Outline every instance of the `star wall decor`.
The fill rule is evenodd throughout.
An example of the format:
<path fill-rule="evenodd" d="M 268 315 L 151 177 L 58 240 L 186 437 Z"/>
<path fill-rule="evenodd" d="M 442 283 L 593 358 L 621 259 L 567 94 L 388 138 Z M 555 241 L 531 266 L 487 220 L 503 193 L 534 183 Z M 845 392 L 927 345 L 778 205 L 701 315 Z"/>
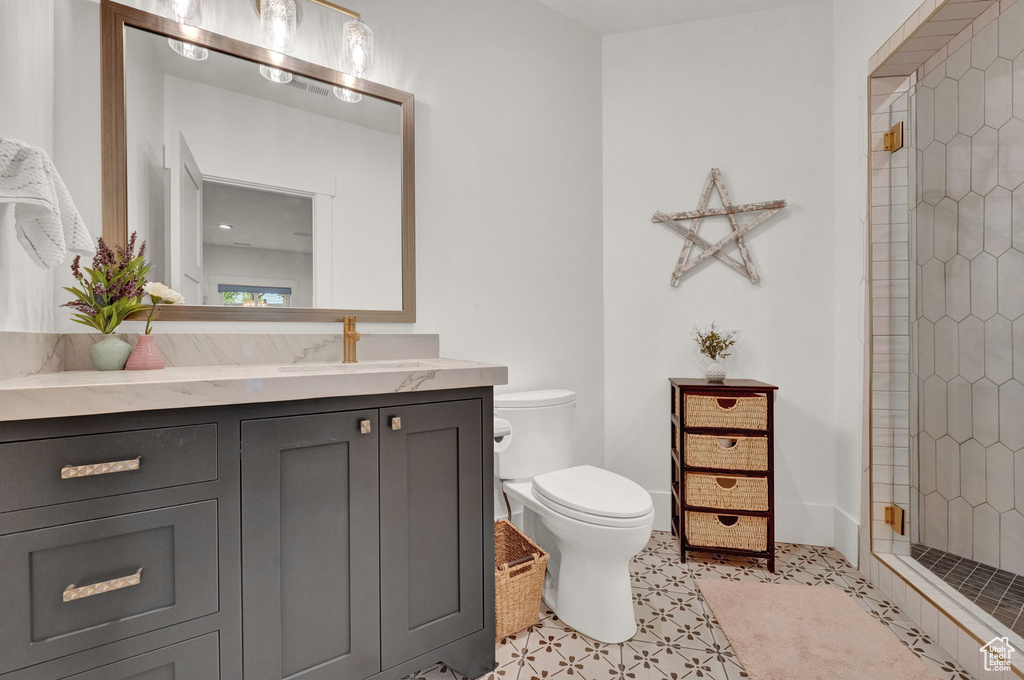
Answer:
<path fill-rule="evenodd" d="M 672 286 L 678 286 L 682 276 L 708 258 L 715 257 L 755 283 L 760 281 L 747 245 L 742 236 L 758 226 L 787 205 L 785 200 L 733 205 L 719 169 L 713 168 L 710 173 L 696 210 L 687 212 L 666 214 L 660 211 L 656 212 L 652 218 L 652 223 L 662 223 L 684 236 L 686 240 L 671 280 Z M 713 216 L 727 216 L 732 230 L 730 234 L 714 244 L 698 235 L 702 219 Z M 712 189 L 717 189 L 722 202 L 723 208 L 707 208 Z M 723 248 L 735 240 L 742 260 L 738 261 L 733 257 L 723 252 Z M 741 225 L 737 221 L 736 214 L 755 212 L 761 213 Z M 690 260 L 691 250 L 695 244 L 704 250 Z M 686 220 L 693 220 L 693 226 L 689 228 L 679 223 Z"/>

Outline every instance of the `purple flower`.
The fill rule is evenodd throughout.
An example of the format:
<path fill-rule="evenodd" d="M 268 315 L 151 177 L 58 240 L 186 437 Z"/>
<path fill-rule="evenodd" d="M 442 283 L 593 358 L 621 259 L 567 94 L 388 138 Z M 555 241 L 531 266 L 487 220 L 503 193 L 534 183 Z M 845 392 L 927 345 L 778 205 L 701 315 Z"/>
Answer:
<path fill-rule="evenodd" d="M 64 305 L 88 316 L 90 320 L 75 319 L 106 333 L 112 332 L 123 319 L 141 307 L 145 277 L 150 268 L 143 258 L 145 243 L 138 243 L 138 234 L 133 232 L 125 246 L 119 245 L 112 249 L 101 237 L 97 241 L 97 251 L 93 258 L 91 270 L 82 271 L 80 257 L 76 257 L 71 266 L 72 273 L 80 285 L 76 287 L 67 289 L 78 297 Z M 101 315 L 103 309 L 115 304 L 119 305 L 113 316 L 108 312 L 105 316 Z M 140 251 L 135 253 L 137 243 Z"/>

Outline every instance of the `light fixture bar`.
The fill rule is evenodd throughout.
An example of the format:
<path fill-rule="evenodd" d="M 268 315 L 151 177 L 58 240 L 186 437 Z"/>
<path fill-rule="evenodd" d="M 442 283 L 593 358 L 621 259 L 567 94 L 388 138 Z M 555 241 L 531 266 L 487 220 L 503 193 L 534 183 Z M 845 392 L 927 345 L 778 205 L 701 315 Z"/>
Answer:
<path fill-rule="evenodd" d="M 355 19 L 360 19 L 361 17 L 360 13 L 354 11 L 325 0 L 309 0 L 310 2 L 347 15 L 352 17 Z M 259 15 L 261 12 L 261 0 L 255 0 L 256 10 Z"/>
<path fill-rule="evenodd" d="M 355 19 L 360 19 L 361 17 L 360 13 L 354 11 L 325 0 L 309 0 L 309 1 L 319 5 L 339 12 L 350 16 Z"/>

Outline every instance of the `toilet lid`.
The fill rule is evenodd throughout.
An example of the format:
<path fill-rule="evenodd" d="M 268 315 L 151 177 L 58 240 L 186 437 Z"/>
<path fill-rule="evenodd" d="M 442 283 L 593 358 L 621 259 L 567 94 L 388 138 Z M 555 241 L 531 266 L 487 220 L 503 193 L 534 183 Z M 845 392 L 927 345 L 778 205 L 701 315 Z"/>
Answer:
<path fill-rule="evenodd" d="M 649 493 L 636 483 L 612 472 L 587 465 L 552 471 L 533 478 L 533 489 L 537 494 L 562 506 L 599 517 L 628 518 L 643 516 L 653 511 L 653 504 Z"/>

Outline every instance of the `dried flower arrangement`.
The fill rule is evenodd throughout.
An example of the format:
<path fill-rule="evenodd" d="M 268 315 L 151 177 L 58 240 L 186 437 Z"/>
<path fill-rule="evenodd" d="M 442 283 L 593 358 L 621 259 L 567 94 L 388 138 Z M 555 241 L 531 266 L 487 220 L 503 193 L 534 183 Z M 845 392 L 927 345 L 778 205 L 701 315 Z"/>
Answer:
<path fill-rule="evenodd" d="M 735 345 L 738 331 L 720 329 L 714 320 L 709 327 L 702 329 L 694 325 L 691 335 L 697 343 L 700 353 L 713 361 L 730 356 L 731 352 L 726 351 Z"/>
<path fill-rule="evenodd" d="M 75 310 L 72 320 L 94 328 L 104 334 L 112 334 L 129 315 L 141 309 L 145 276 L 150 269 L 144 258 L 146 246 L 143 242 L 135 254 L 137 234 L 133 232 L 127 245 L 110 248 L 102 238 L 98 238 L 98 247 L 90 268 L 81 267 L 81 256 L 76 256 L 71 266 L 72 273 L 78 282 L 76 287 L 64 287 L 77 298 L 62 305 Z"/>

